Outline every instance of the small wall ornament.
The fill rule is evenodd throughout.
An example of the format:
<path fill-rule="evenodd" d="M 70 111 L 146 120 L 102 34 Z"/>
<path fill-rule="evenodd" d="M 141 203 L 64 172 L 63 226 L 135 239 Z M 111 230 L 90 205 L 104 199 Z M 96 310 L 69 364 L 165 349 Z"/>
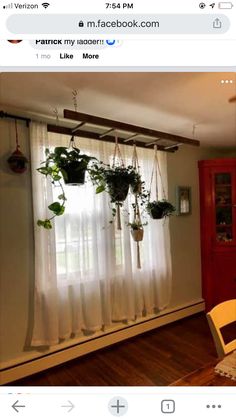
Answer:
<path fill-rule="evenodd" d="M 17 122 L 15 119 L 15 123 L 16 143 L 16 148 L 15 150 L 8 159 L 7 161 L 11 170 L 16 173 L 21 174 L 25 172 L 27 170 L 27 166 L 28 160 L 20 150 L 20 146 L 19 144 L 18 137 Z"/>

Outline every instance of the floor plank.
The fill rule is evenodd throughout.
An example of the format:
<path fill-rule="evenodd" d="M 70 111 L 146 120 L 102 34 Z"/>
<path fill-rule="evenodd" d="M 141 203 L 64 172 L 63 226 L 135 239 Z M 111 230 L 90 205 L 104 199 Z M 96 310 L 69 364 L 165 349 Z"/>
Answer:
<path fill-rule="evenodd" d="M 236 386 L 236 381 L 232 380 L 232 379 L 225 376 L 222 376 L 215 372 L 215 366 L 218 361 L 214 361 L 214 362 L 202 367 L 182 378 L 172 383 L 171 386 L 227 386 Z"/>
<path fill-rule="evenodd" d="M 46 385 L 53 386 L 153 386 L 166 386 L 207 364 L 216 360 L 217 356 L 207 322 L 204 314 L 198 314 L 136 337 L 69 362 L 33 376 L 11 383 L 11 385 L 38 386 Z"/>

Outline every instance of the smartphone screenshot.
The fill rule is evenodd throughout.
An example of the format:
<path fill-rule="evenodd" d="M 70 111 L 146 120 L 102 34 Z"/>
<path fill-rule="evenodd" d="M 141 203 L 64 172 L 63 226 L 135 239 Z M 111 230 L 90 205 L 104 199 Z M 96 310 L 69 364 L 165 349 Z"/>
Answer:
<path fill-rule="evenodd" d="M 11 2 L 1 0 L 0 5 L 0 373 L 0 414 L 3 419 L 13 418 L 72 417 L 107 419 L 122 416 L 127 419 L 160 418 L 187 419 L 235 417 L 236 405 L 236 25 L 236 2 L 165 1 L 137 0 L 124 2 L 88 1 Z"/>

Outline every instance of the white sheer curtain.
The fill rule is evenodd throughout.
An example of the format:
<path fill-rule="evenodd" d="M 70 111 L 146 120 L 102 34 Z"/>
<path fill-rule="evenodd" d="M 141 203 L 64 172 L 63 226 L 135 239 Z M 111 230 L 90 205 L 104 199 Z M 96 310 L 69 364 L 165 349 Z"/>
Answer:
<path fill-rule="evenodd" d="M 35 307 L 32 346 L 53 345 L 64 339 L 86 333 L 104 329 L 116 322 L 133 320 L 144 315 L 152 314 L 168 306 L 171 293 L 171 264 L 168 220 L 148 220 L 148 224 L 145 228 L 144 239 L 140 246 L 141 252 L 142 268 L 137 270 L 136 246 L 126 225 L 129 217 L 128 213 L 124 212 L 122 231 L 117 231 L 114 223 L 110 225 L 111 213 L 108 194 L 104 193 L 96 195 L 94 188 L 88 178 L 84 186 L 65 186 L 67 199 L 65 215 L 55 218 L 54 228 L 48 231 L 36 225 L 38 219 L 44 219 L 48 214 L 47 207 L 59 193 L 36 169 L 45 158 L 45 147 L 68 146 L 69 137 L 56 134 L 48 134 L 44 124 L 33 123 L 31 127 L 31 144 L 35 237 Z M 109 143 L 94 140 L 78 139 L 76 143 L 78 148 L 106 163 L 111 162 L 114 145 Z M 137 149 L 139 154 L 139 162 L 143 179 L 149 184 L 152 170 L 153 150 Z M 166 153 L 159 153 L 158 157 L 167 194 L 166 173 Z M 132 146 L 120 146 L 126 164 L 130 164 L 132 159 Z M 163 189 L 159 186 L 160 194 Z"/>

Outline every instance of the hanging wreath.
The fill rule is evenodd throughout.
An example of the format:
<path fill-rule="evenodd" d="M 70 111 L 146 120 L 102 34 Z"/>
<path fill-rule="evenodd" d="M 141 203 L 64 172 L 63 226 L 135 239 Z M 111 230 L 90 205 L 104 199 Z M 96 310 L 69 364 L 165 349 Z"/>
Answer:
<path fill-rule="evenodd" d="M 28 160 L 20 150 L 20 144 L 19 146 L 18 135 L 17 122 L 15 119 L 15 124 L 16 144 L 16 148 L 15 150 L 7 160 L 10 168 L 13 172 L 20 174 L 24 173 L 27 169 L 27 166 Z"/>
<path fill-rule="evenodd" d="M 155 183 L 155 194 L 156 200 L 150 201 L 150 198 L 147 206 L 147 211 L 151 217 L 151 218 L 156 219 L 161 219 L 169 216 L 172 215 L 175 210 L 175 208 L 171 203 L 167 201 L 161 173 L 157 154 L 157 147 L 155 144 L 154 149 L 154 159 L 150 185 L 150 189 L 149 198 L 151 195 L 151 191 L 153 183 Z M 162 200 L 158 200 L 158 172 L 159 174 L 162 188 L 163 198 Z"/>

